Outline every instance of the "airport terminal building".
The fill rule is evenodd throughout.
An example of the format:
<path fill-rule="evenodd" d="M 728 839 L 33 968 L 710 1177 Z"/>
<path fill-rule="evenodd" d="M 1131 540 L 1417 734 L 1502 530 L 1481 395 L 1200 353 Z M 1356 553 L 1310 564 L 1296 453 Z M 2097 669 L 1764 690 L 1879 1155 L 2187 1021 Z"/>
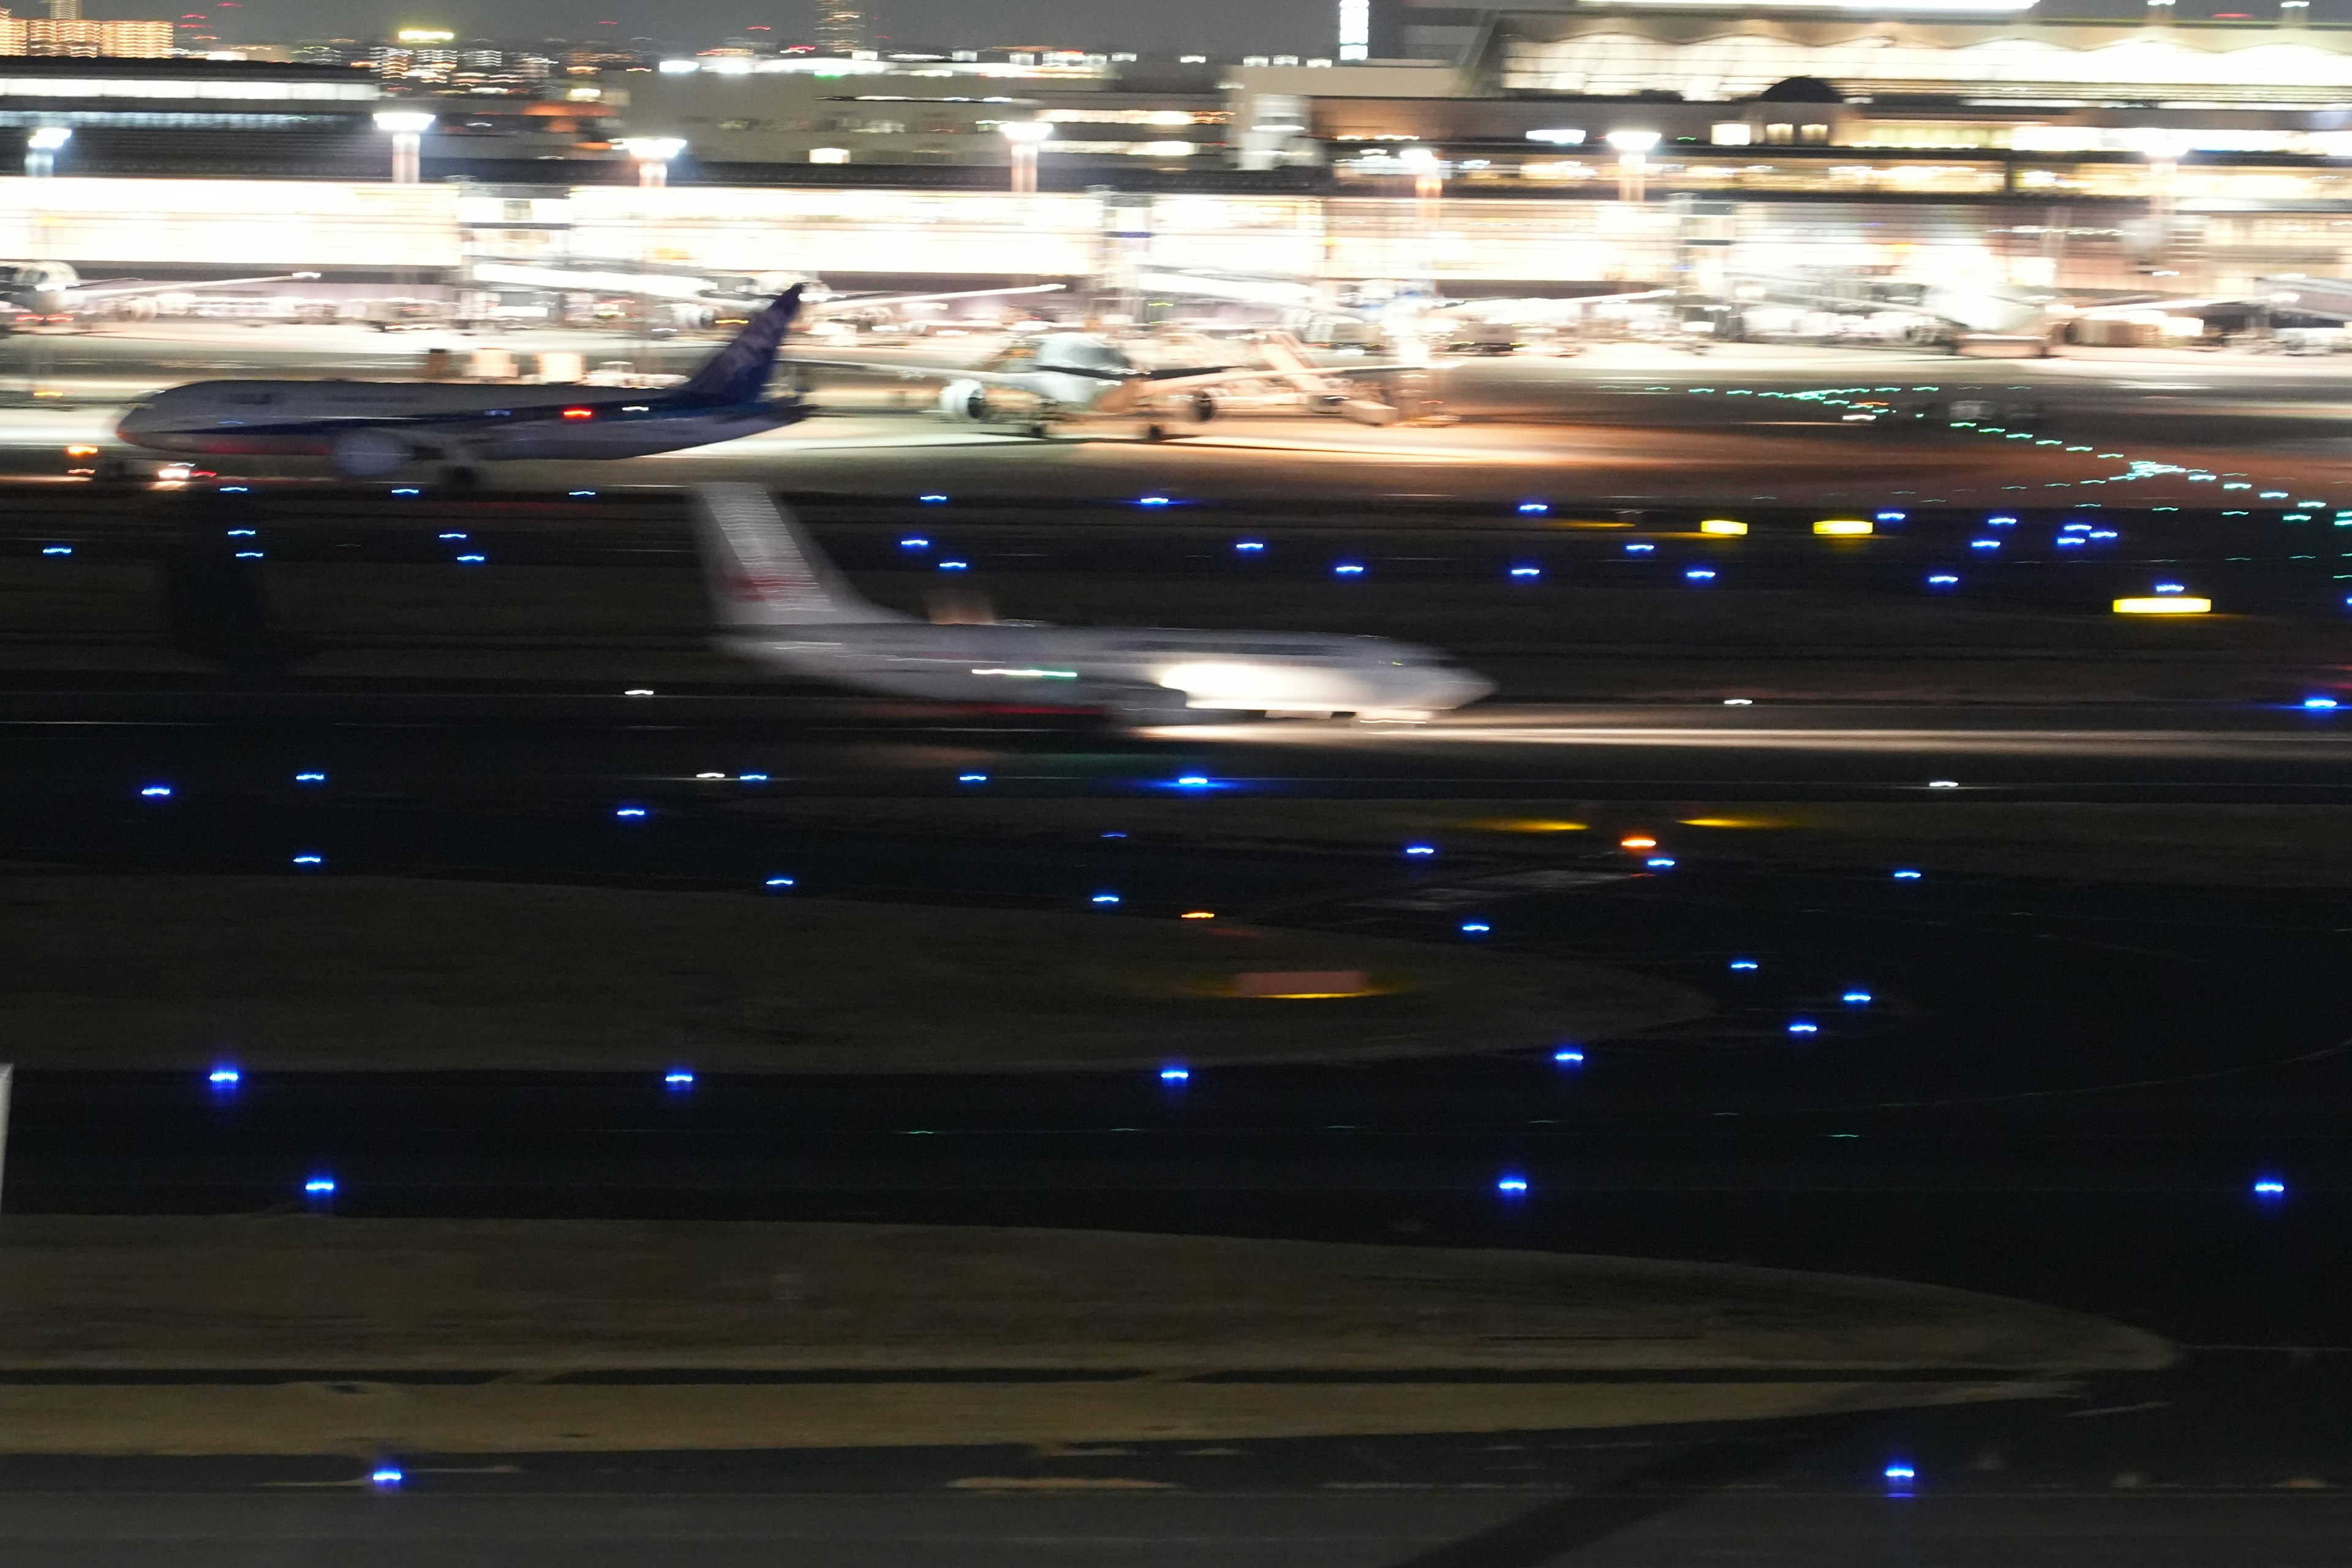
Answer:
<path fill-rule="evenodd" d="M 1456 293 L 1685 281 L 1707 271 L 1781 274 L 1814 269 L 2034 288 L 2227 289 L 2276 273 L 2352 274 L 2352 28 L 2311 24 L 2292 2 L 2268 20 L 2173 21 L 2168 5 L 2131 21 L 2048 20 L 2008 0 L 1929 14 L 1551 0 L 1492 10 L 1346 0 L 1331 57 L 1156 61 L 1106 57 L 691 58 L 553 84 L 545 101 L 501 110 L 409 97 L 395 107 L 434 113 L 417 184 L 394 184 L 376 80 L 362 73 L 182 61 L 24 61 L 0 76 L 0 138 L 54 124 L 75 130 L 49 180 L 15 180 L 0 212 L 0 252 L 111 268 L 401 270 L 420 286 L 462 286 L 477 265 L 628 255 L 666 268 L 814 272 L 830 279 L 1091 279 L 1119 266 L 1333 281 L 1423 277 Z M 1011 190 L 1009 126 L 1041 123 L 1033 192 Z M 651 177 L 626 136 L 683 142 Z"/>

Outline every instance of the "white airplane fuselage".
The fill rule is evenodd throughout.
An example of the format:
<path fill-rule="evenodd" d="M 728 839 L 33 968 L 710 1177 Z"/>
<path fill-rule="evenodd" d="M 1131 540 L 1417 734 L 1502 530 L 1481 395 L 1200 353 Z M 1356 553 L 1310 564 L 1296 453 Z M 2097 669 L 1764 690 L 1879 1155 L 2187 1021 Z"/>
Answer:
<path fill-rule="evenodd" d="M 793 674 L 873 692 L 951 701 L 1076 707 L 1130 705 L 1139 691 L 1165 690 L 1168 709 L 1324 714 L 1420 715 L 1458 707 L 1490 692 L 1492 683 L 1429 649 L 1373 637 L 1133 628 L 1079 628 L 993 624 L 941 626 L 904 619 L 732 629 L 720 641 L 729 650 Z"/>
<path fill-rule="evenodd" d="M 236 381 L 197 382 L 158 394 L 129 409 L 118 426 L 122 440 L 153 449 L 211 456 L 331 456 L 357 431 L 389 431 L 423 452 L 457 452 L 481 458 L 615 458 L 676 450 L 769 431 L 805 417 L 807 409 L 792 399 L 733 403 L 631 389 L 352 381 Z"/>

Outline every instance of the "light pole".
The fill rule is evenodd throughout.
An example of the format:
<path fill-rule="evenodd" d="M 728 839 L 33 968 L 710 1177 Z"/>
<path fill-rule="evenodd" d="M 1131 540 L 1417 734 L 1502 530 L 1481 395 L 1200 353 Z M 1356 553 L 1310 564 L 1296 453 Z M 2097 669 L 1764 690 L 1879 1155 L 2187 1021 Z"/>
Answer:
<path fill-rule="evenodd" d="M 2148 161 L 2150 172 L 2149 219 L 2150 228 L 2149 258 L 2153 276 L 2176 276 L 2169 265 L 2176 218 L 2180 160 L 2189 150 L 2185 135 L 2159 131 L 2146 137 L 2140 150 Z"/>
<path fill-rule="evenodd" d="M 668 137 L 633 137 L 615 140 L 614 145 L 636 163 L 640 186 L 646 188 L 659 188 L 667 185 L 670 163 L 684 151 L 688 144 L 686 139 Z"/>
<path fill-rule="evenodd" d="M 69 142 L 73 133 L 71 128 L 59 126 L 40 126 L 32 130 L 26 140 L 25 172 L 29 178 L 47 178 L 53 176 L 55 154 Z"/>
<path fill-rule="evenodd" d="M 1643 130 L 1619 130 L 1609 132 L 1606 139 L 1610 146 L 1619 153 L 1618 167 L 1619 198 L 1622 202 L 1639 203 L 1645 199 L 1645 174 L 1646 154 L 1659 143 L 1662 135 L 1657 132 Z"/>
<path fill-rule="evenodd" d="M 1011 191 L 1016 195 L 1034 195 L 1037 188 L 1037 165 L 1039 150 L 1043 142 L 1054 135 L 1052 123 L 1041 121 L 1006 122 L 1000 127 L 1002 133 L 1007 140 L 1011 155 Z"/>
<path fill-rule="evenodd" d="M 431 113 L 417 111 L 382 111 L 374 114 L 373 121 L 378 129 L 391 135 L 393 151 L 392 181 L 397 184 L 415 184 L 420 182 L 421 136 L 434 125 L 436 117 Z"/>
<path fill-rule="evenodd" d="M 1413 147 L 1398 153 L 1398 161 L 1414 175 L 1414 191 L 1418 205 L 1417 217 L 1426 231 L 1439 221 L 1444 174 L 1444 163 L 1435 151 L 1426 147 Z"/>

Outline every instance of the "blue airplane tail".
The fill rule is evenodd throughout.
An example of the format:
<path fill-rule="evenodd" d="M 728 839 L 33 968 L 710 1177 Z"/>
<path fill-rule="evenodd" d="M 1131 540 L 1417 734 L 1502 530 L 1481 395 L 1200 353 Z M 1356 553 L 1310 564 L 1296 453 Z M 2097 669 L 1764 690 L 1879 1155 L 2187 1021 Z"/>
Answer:
<path fill-rule="evenodd" d="M 735 338 L 714 353 L 677 391 L 682 394 L 732 403 L 751 403 L 762 395 L 782 339 L 799 311 L 803 285 L 795 284 L 779 295 L 744 327 Z"/>

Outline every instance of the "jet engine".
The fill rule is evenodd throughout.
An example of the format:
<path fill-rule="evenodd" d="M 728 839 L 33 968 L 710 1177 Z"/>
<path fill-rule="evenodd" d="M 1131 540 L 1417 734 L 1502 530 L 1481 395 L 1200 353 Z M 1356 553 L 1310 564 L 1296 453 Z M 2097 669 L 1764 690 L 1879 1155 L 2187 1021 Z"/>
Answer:
<path fill-rule="evenodd" d="M 332 459 L 338 471 L 348 478 L 374 478 L 393 473 L 408 463 L 415 455 L 409 447 L 396 437 L 379 429 L 359 429 L 341 434 L 333 444 Z"/>
<path fill-rule="evenodd" d="M 949 384 L 941 390 L 938 405 L 940 411 L 951 418 L 965 422 L 983 423 L 994 418 L 994 411 L 989 403 L 985 384 L 974 381 L 960 380 Z"/>
<path fill-rule="evenodd" d="M 1187 400 L 1188 410 L 1194 420 L 1204 424 L 1213 419 L 1222 409 L 1215 396 L 1205 388 L 1192 393 Z"/>

